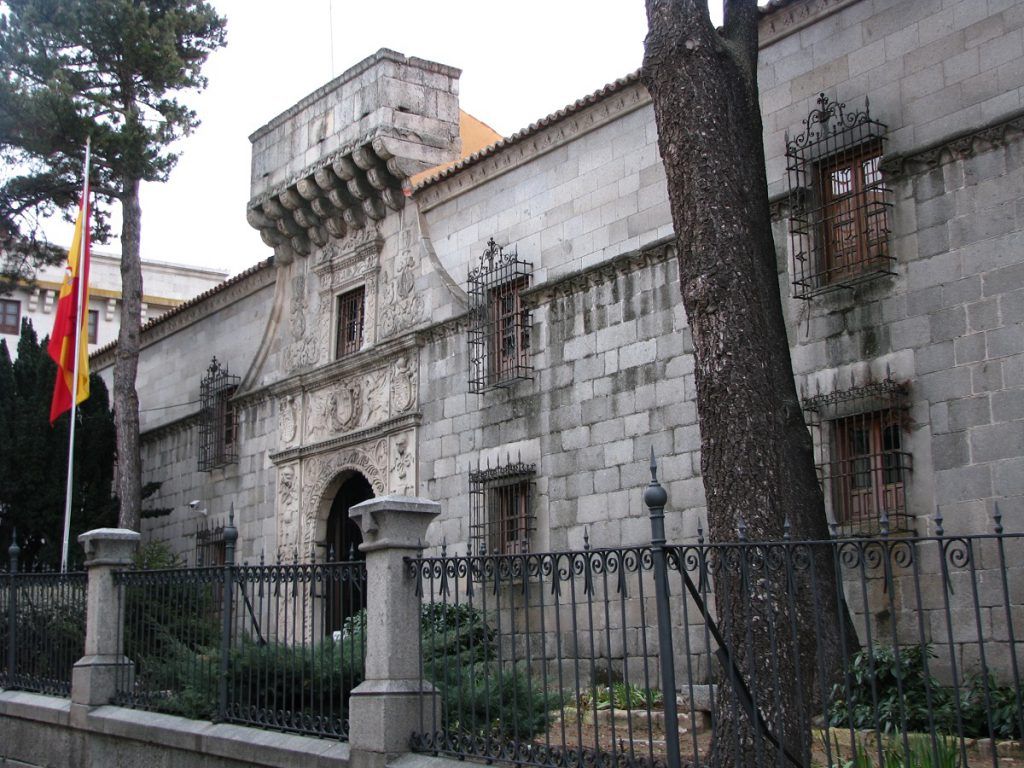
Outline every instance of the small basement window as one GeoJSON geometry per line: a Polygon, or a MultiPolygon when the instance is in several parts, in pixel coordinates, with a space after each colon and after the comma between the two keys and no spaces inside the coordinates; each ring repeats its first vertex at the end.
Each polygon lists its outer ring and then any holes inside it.
{"type": "Polygon", "coordinates": [[[481,469],[471,472],[469,477],[471,506],[470,531],[470,541],[472,554],[524,554],[529,552],[534,529],[534,515],[532,507],[533,485],[535,465],[520,462],[508,462],[498,467],[481,469]]]}

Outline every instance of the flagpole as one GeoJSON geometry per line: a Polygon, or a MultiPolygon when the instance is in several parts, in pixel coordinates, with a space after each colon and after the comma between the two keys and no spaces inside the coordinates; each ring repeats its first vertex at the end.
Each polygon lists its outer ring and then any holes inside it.
{"type": "Polygon", "coordinates": [[[73,379],[71,394],[70,427],[65,511],[64,518],[61,572],[67,572],[71,515],[73,495],[73,464],[77,406],[78,383],[82,329],[83,307],[86,290],[85,281],[86,277],[87,243],[89,236],[89,178],[91,153],[91,137],[88,136],[85,155],[82,211],[82,224],[79,243],[78,282],[76,294],[76,313],[73,379]]]}

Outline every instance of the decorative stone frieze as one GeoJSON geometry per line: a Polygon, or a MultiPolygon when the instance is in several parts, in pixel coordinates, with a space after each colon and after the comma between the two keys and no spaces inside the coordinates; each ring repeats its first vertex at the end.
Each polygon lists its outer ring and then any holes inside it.
{"type": "Polygon", "coordinates": [[[1003,117],[980,128],[958,133],[919,149],[885,158],[883,164],[883,172],[893,178],[929,171],[954,160],[964,160],[986,151],[1007,145],[1024,137],[1024,110],[1020,110],[1007,117],[1003,117]]]}
{"type": "Polygon", "coordinates": [[[759,48],[764,48],[773,44],[782,38],[799,31],[807,26],[860,0],[805,0],[801,2],[796,2],[778,10],[772,9],[765,14],[759,24],[759,48]]]}

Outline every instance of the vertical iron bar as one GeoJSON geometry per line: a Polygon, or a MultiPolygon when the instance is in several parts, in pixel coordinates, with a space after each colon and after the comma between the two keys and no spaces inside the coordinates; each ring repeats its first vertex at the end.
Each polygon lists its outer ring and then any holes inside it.
{"type": "Polygon", "coordinates": [[[223,533],[225,544],[225,563],[223,569],[222,619],[221,629],[218,719],[224,722],[227,714],[228,692],[229,656],[231,633],[231,613],[233,577],[232,571],[235,558],[235,544],[238,537],[238,532],[234,525],[234,509],[232,505],[229,515],[228,524],[224,529],[223,533]]]}
{"type": "Polygon", "coordinates": [[[664,706],[667,765],[671,768],[679,768],[680,760],[677,705],[675,689],[675,675],[671,628],[671,617],[668,586],[664,509],[667,502],[667,493],[657,480],[657,466],[652,446],[650,468],[652,478],[644,493],[644,502],[649,510],[652,533],[651,540],[654,565],[657,616],[658,622],[659,652],[664,706]]]}
{"type": "Polygon", "coordinates": [[[9,569],[8,580],[9,584],[8,607],[8,638],[7,661],[7,687],[14,688],[16,670],[17,626],[17,598],[16,579],[20,550],[16,541],[16,529],[13,529],[12,542],[8,550],[9,560],[9,569]]]}

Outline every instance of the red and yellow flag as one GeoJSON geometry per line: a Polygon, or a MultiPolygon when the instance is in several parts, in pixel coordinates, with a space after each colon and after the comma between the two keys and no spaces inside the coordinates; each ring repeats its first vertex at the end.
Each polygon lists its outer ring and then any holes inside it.
{"type": "Polygon", "coordinates": [[[74,381],[76,339],[80,334],[77,395],[76,405],[89,397],[88,336],[87,332],[89,292],[88,285],[90,258],[89,217],[88,193],[83,198],[76,221],[73,244],[70,249],[63,283],[59,294],[53,331],[48,346],[48,353],[56,363],[58,368],[51,407],[50,418],[51,425],[62,413],[72,408],[74,381]],[[82,301],[81,324],[76,335],[76,323],[80,296],[82,301]]]}

